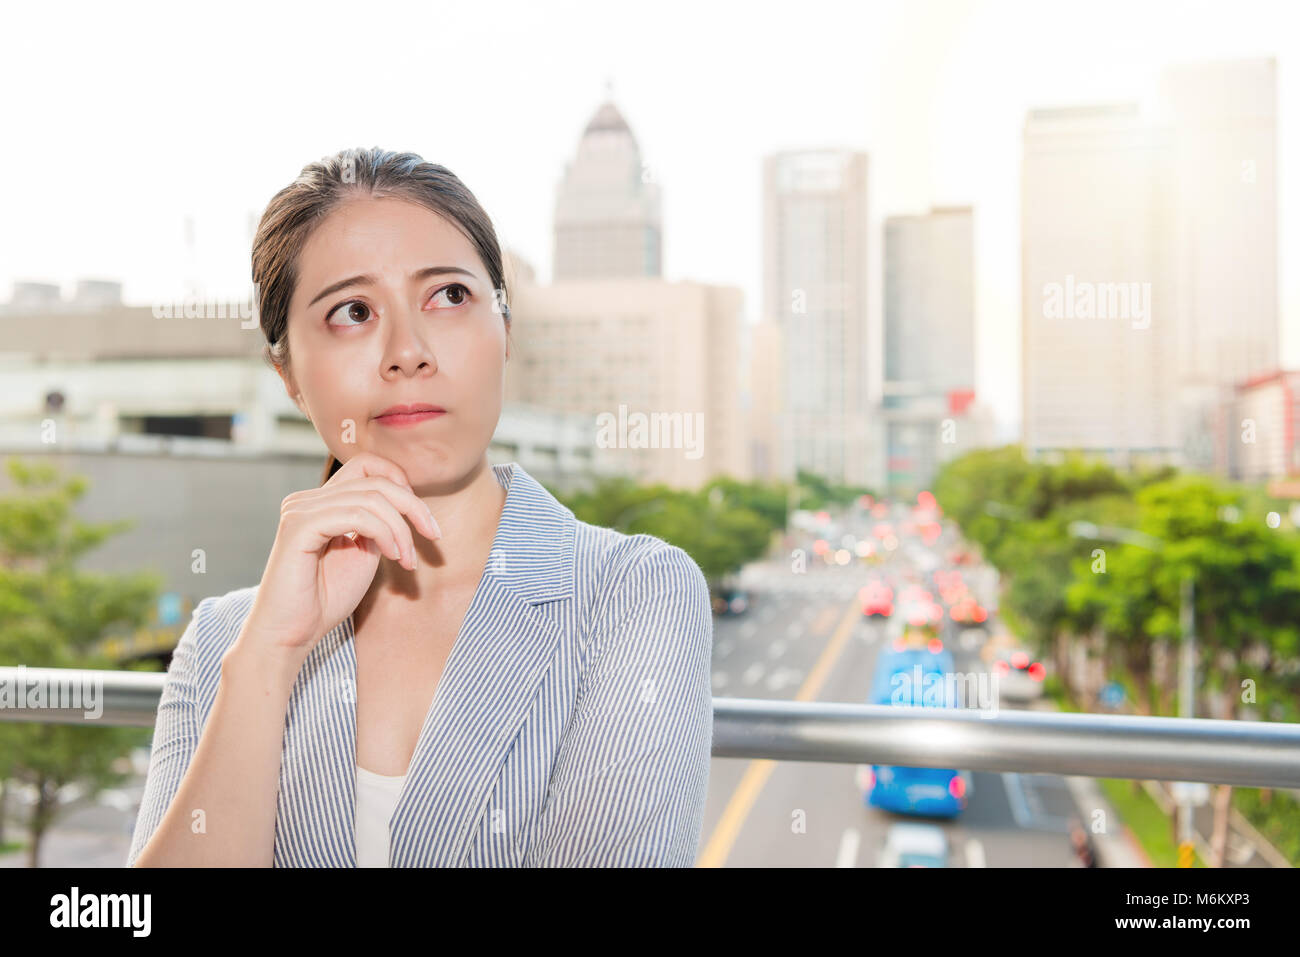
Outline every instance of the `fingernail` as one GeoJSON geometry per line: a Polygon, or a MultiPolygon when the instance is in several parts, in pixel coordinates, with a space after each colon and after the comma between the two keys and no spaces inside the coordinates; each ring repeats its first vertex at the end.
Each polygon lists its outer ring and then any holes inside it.
{"type": "Polygon", "coordinates": [[[443,537],[440,528],[440,527],[436,521],[431,510],[426,504],[426,510],[429,516],[429,520],[435,533],[434,537],[435,539],[443,537]]]}

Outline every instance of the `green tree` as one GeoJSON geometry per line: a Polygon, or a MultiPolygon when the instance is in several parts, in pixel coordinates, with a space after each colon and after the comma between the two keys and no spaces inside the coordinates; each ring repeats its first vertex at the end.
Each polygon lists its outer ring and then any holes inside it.
{"type": "Polygon", "coordinates": [[[711,494],[714,488],[721,489],[727,507],[746,509],[758,515],[772,530],[785,530],[789,519],[788,505],[790,488],[783,483],[744,482],[728,477],[719,477],[706,484],[704,491],[711,494]]]}
{"type": "MultiPolygon", "coordinates": [[[[1210,714],[1202,704],[1196,707],[1197,716],[1237,720],[1244,689],[1253,690],[1272,717],[1293,710],[1294,676],[1281,673],[1281,664],[1295,657],[1300,606],[1295,537],[1267,527],[1264,515],[1243,511],[1238,492],[1204,476],[1186,475],[1152,483],[1137,493],[1138,531],[1159,542],[1148,549],[1129,544],[1111,547],[1105,575],[1090,574],[1079,561],[1069,598],[1076,607],[1089,609],[1101,622],[1127,673],[1136,681],[1144,713],[1151,713],[1150,654],[1152,639],[1180,640],[1182,634],[1179,613],[1183,580],[1193,582],[1197,689],[1217,692],[1218,710],[1210,714]],[[1280,710],[1269,707],[1275,701],[1288,701],[1280,710]]],[[[1231,787],[1217,788],[1212,845],[1216,860],[1223,861],[1231,787]]],[[[1167,694],[1173,681],[1165,680],[1159,710],[1168,711],[1167,694]]]]}
{"type": "MultiPolygon", "coordinates": [[[[135,629],[145,624],[158,596],[161,580],[153,574],[109,576],[79,572],[75,565],[81,556],[132,524],[128,521],[88,524],[74,517],[73,506],[85,493],[88,483],[79,475],[62,482],[52,465],[29,466],[14,458],[6,464],[15,492],[0,499],[0,658],[7,666],[17,666],[106,670],[119,667],[95,647],[114,630],[135,629]]],[[[0,720],[0,782],[18,781],[35,788],[36,798],[27,821],[29,866],[39,866],[41,839],[69,805],[61,804],[58,796],[73,785],[89,801],[102,789],[122,783],[130,775],[128,752],[149,742],[148,729],[0,720]]]]}
{"type": "MultiPolygon", "coordinates": [[[[1169,467],[1121,472],[1076,453],[1055,464],[1026,461],[1017,445],[973,452],[945,464],[935,481],[935,494],[947,514],[1002,574],[1004,617],[1028,638],[1054,642],[1058,672],[1065,679],[1068,644],[1087,634],[1101,633],[1103,665],[1131,685],[1140,712],[1171,714],[1176,674],[1154,675],[1152,652],[1157,642],[1167,642],[1170,662],[1182,634],[1179,610],[1183,580],[1193,581],[1200,692],[1216,692],[1221,705],[1212,715],[1200,705],[1199,716],[1238,719],[1246,692],[1256,695],[1256,709],[1271,721],[1297,721],[1300,700],[1300,536],[1276,517],[1271,526],[1264,519],[1270,511],[1285,515],[1289,503],[1270,498],[1260,487],[1228,485],[1205,476],[1181,474],[1169,467]],[[1109,540],[1086,541],[1069,534],[1073,521],[1133,530],[1157,543],[1148,548],[1109,540]]],[[[1221,787],[1216,795],[1213,847],[1222,860],[1231,788],[1221,787]]]]}
{"type": "Polygon", "coordinates": [[[629,534],[651,534],[685,550],[699,565],[711,588],[716,588],[723,578],[766,553],[775,521],[783,520],[785,510],[778,490],[718,478],[699,490],[677,490],[661,483],[642,487],[623,477],[600,481],[594,488],[561,499],[581,520],[629,534]]]}
{"type": "Polygon", "coordinates": [[[1238,718],[1242,695],[1242,680],[1250,678],[1262,698],[1290,689],[1290,684],[1272,685],[1273,669],[1256,670],[1249,662],[1263,657],[1272,662],[1293,660],[1297,647],[1297,625],[1300,621],[1300,590],[1297,586],[1297,538],[1267,527],[1263,515],[1243,510],[1237,491],[1203,476],[1184,476],[1155,484],[1139,492],[1140,530],[1166,542],[1151,570],[1164,600],[1149,624],[1153,632],[1177,634],[1178,587],[1184,577],[1194,582],[1197,647],[1207,664],[1202,690],[1220,692],[1221,712],[1213,717],[1238,718]]]}
{"type": "Polygon", "coordinates": [[[858,487],[833,484],[820,475],[804,469],[797,469],[796,478],[798,508],[809,510],[828,510],[849,505],[862,495],[866,494],[878,497],[872,490],[866,487],[858,487]]]}

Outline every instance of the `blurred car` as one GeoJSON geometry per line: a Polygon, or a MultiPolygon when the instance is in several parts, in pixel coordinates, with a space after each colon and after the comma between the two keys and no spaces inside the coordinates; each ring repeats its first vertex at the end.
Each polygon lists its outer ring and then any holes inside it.
{"type": "Polygon", "coordinates": [[[892,824],[888,830],[878,863],[878,867],[949,867],[949,854],[948,841],[943,829],[935,825],[904,822],[892,824]]]}
{"type": "Polygon", "coordinates": [[[964,584],[960,570],[953,568],[945,568],[939,567],[932,572],[932,577],[935,587],[942,592],[958,588],[956,587],[964,584]]]}
{"type": "Polygon", "coordinates": [[[994,660],[994,672],[997,681],[999,699],[1015,702],[1028,702],[1042,697],[1045,674],[1045,666],[1040,662],[1032,660],[1028,652],[1021,648],[1000,653],[994,660]]]}
{"type": "Polygon", "coordinates": [[[856,551],[862,564],[870,566],[878,566],[883,563],[885,556],[883,547],[879,547],[872,541],[868,539],[861,539],[858,544],[856,551]]]}
{"type": "Polygon", "coordinates": [[[980,658],[987,667],[991,667],[995,657],[1001,650],[1018,647],[1020,643],[1006,630],[999,629],[992,634],[980,650],[980,658]]]}
{"type": "Polygon", "coordinates": [[[874,579],[861,588],[858,595],[863,615],[869,617],[890,617],[893,613],[893,590],[888,584],[878,579],[874,579]]]}
{"type": "Polygon", "coordinates": [[[721,616],[743,614],[749,607],[751,602],[748,592],[738,587],[724,587],[717,590],[712,600],[714,613],[721,616]]]}
{"type": "Polygon", "coordinates": [[[918,548],[913,560],[916,566],[925,572],[931,572],[939,566],[940,562],[937,556],[935,556],[931,550],[924,548],[918,548]]]}
{"type": "Polygon", "coordinates": [[[1011,702],[1027,702],[1042,697],[1045,668],[1042,662],[1035,661],[1027,648],[1006,632],[1000,632],[987,641],[980,655],[996,678],[999,699],[1011,702]]]}
{"type": "Polygon", "coordinates": [[[906,616],[896,611],[895,615],[888,620],[887,638],[893,651],[902,651],[909,648],[915,649],[942,648],[940,637],[940,628],[930,620],[924,617],[906,616]]]}
{"type": "Polygon", "coordinates": [[[963,650],[973,651],[983,645],[988,639],[988,634],[983,628],[975,627],[962,629],[957,640],[963,650]]]}
{"type": "Polygon", "coordinates": [[[896,607],[898,615],[907,623],[918,627],[929,624],[937,627],[942,625],[944,614],[942,606],[938,604],[930,593],[918,584],[909,584],[900,591],[896,607]]]}
{"type": "Polygon", "coordinates": [[[987,612],[971,594],[968,592],[951,605],[949,614],[952,620],[959,624],[981,624],[987,619],[987,612]]]}

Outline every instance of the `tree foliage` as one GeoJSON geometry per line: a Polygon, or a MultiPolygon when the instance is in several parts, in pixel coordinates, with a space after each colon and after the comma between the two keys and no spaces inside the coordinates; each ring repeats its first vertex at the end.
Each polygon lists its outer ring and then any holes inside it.
{"type": "MultiPolygon", "coordinates": [[[[30,466],[13,457],[6,465],[14,490],[0,501],[0,663],[12,667],[117,670],[122,666],[95,649],[103,639],[117,631],[131,631],[147,623],[162,584],[154,573],[111,576],[78,571],[77,562],[82,556],[130,525],[129,521],[90,524],[78,520],[72,509],[88,488],[82,476],[62,479],[51,465],[30,466]]],[[[148,729],[97,726],[90,719],[82,725],[0,720],[0,782],[19,782],[35,789],[36,797],[27,821],[29,865],[38,866],[41,838],[69,806],[59,797],[75,789],[88,801],[105,788],[125,782],[130,773],[129,751],[149,742],[148,729]]]]}

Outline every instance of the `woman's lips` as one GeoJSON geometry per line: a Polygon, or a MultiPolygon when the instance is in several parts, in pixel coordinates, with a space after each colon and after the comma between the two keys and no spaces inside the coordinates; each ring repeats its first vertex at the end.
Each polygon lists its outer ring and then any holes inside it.
{"type": "Polygon", "coordinates": [[[400,413],[378,416],[374,421],[387,426],[405,426],[414,425],[446,415],[446,411],[422,411],[411,413],[400,413]]]}

